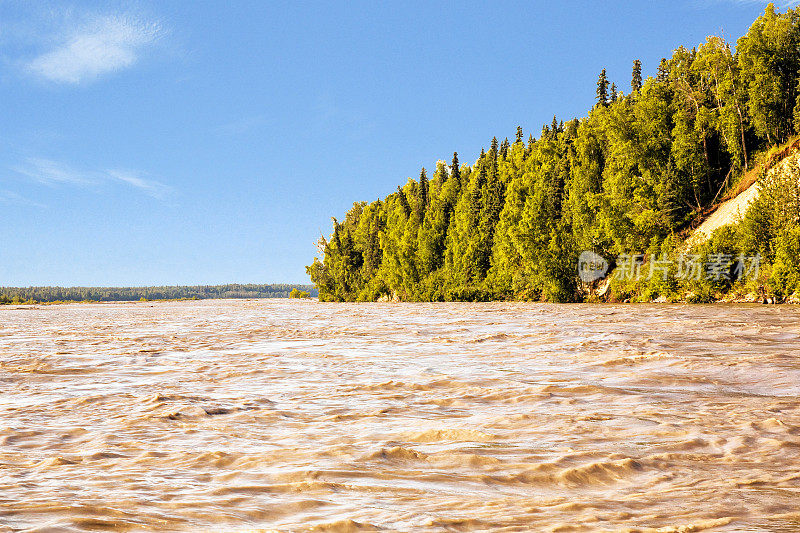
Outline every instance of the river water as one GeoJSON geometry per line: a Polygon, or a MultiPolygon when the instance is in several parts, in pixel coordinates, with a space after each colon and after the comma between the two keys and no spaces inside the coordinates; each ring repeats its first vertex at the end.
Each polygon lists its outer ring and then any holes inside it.
{"type": "Polygon", "coordinates": [[[675,532],[703,531],[800,532],[800,308],[751,306],[480,304],[334,304],[287,300],[221,301],[60,305],[0,310],[0,531],[644,531],[675,532]]]}

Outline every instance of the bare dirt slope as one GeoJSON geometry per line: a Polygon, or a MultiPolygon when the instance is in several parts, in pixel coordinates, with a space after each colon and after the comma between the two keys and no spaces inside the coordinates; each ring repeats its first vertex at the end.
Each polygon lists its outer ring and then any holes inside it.
{"type": "MultiPolygon", "coordinates": [[[[759,195],[759,182],[752,178],[752,183],[736,195],[720,204],[692,233],[685,243],[689,246],[700,244],[708,239],[716,229],[725,226],[739,223],[742,219],[750,205],[759,195]]],[[[772,161],[768,161],[765,165],[769,170],[766,172],[781,172],[784,166],[793,161],[796,165],[800,156],[800,143],[796,141],[787,146],[784,150],[772,156],[772,161]]],[[[754,179],[757,172],[752,172],[754,179]]]]}
{"type": "Polygon", "coordinates": [[[741,221],[749,206],[758,196],[759,192],[759,183],[754,183],[749,187],[737,196],[724,202],[699,226],[694,231],[687,241],[690,246],[702,243],[709,238],[715,230],[723,226],[728,225],[735,224],[741,221]]]}

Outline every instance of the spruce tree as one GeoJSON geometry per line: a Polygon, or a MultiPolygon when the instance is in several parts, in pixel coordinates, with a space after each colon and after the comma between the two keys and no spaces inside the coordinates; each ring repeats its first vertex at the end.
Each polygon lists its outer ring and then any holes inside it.
{"type": "Polygon", "coordinates": [[[410,216],[412,210],[404,191],[400,185],[397,189],[398,191],[398,195],[399,201],[404,212],[406,217],[410,216]]]}
{"type": "Polygon", "coordinates": [[[496,159],[498,155],[498,141],[496,135],[492,140],[491,144],[491,148],[490,150],[493,158],[496,159]]]}
{"type": "Polygon", "coordinates": [[[632,77],[631,84],[632,92],[635,93],[640,91],[642,86],[642,68],[641,61],[637,58],[633,63],[632,77]]]}
{"type": "Polygon", "coordinates": [[[332,242],[338,250],[341,248],[341,241],[340,236],[342,225],[338,223],[337,217],[331,217],[332,219],[334,231],[333,232],[332,242]]]}
{"type": "Polygon", "coordinates": [[[611,87],[611,92],[610,101],[612,102],[616,102],[618,98],[618,94],[616,84],[612,82],[611,87]]]}
{"type": "Polygon", "coordinates": [[[505,138],[500,148],[500,155],[502,159],[506,159],[508,152],[510,148],[510,144],[507,138],[505,138]]]}
{"type": "Polygon", "coordinates": [[[668,81],[669,69],[668,64],[666,58],[662,58],[657,70],[657,78],[656,76],[657,81],[662,83],[668,81]]]}
{"type": "Polygon", "coordinates": [[[461,180],[458,156],[457,152],[454,152],[450,168],[450,178],[455,179],[457,184],[460,184],[461,180]]]}
{"type": "Polygon", "coordinates": [[[483,189],[485,185],[487,176],[486,169],[486,163],[482,162],[476,179],[470,192],[470,212],[469,210],[471,224],[475,227],[480,223],[480,214],[482,207],[482,203],[483,189]]]}
{"type": "Polygon", "coordinates": [[[523,130],[521,126],[517,126],[516,138],[515,143],[522,143],[523,141],[523,130]]]}
{"type": "Polygon", "coordinates": [[[420,224],[424,218],[426,209],[428,202],[429,182],[427,176],[426,169],[423,167],[420,174],[419,181],[419,186],[417,187],[416,210],[420,224]]]}
{"type": "Polygon", "coordinates": [[[608,105],[608,82],[605,67],[601,72],[598,79],[596,93],[597,105],[605,107],[608,105]]]}

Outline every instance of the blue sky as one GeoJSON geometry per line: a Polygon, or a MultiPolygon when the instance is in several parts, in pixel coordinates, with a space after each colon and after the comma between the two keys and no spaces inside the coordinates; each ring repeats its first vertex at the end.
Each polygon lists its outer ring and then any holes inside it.
{"type": "Polygon", "coordinates": [[[767,2],[724,0],[581,1],[497,3],[379,2],[113,2],[55,3],[0,0],[0,285],[130,285],[307,282],[304,266],[316,255],[315,240],[330,232],[330,216],[340,216],[356,201],[384,197],[411,176],[458,151],[462,162],[473,161],[493,135],[513,137],[517,124],[536,135],[543,123],[580,116],[591,106],[598,72],[604,67],[622,89],[629,88],[632,59],[641,58],[646,74],[654,74],[659,59],[680,44],[695,45],[714,32],[735,41],[762,11],[767,2]]]}

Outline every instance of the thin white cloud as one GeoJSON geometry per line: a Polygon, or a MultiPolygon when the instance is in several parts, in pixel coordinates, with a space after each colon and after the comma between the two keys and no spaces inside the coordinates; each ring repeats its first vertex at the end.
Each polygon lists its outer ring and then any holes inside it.
{"type": "Polygon", "coordinates": [[[81,187],[98,187],[104,184],[119,183],[126,185],[157,199],[163,199],[172,192],[172,188],[158,181],[145,178],[142,173],[136,171],[119,169],[99,170],[78,170],[64,163],[42,158],[28,158],[25,163],[11,168],[18,174],[45,185],[69,185],[81,187]]]}
{"type": "Polygon", "coordinates": [[[28,158],[25,164],[14,167],[13,170],[22,175],[44,184],[53,184],[62,183],[76,185],[90,185],[97,182],[96,178],[84,172],[80,172],[73,169],[68,166],[58,162],[41,158],[28,158]]]}
{"type": "Polygon", "coordinates": [[[15,204],[28,206],[40,208],[46,208],[47,206],[43,204],[30,200],[12,191],[6,190],[0,190],[0,203],[7,204],[15,204]]]}
{"type": "Polygon", "coordinates": [[[171,191],[170,187],[159,182],[152,180],[142,178],[139,173],[127,170],[108,170],[107,175],[116,180],[138,189],[144,193],[155,198],[162,199],[171,191]]]}
{"type": "Polygon", "coordinates": [[[77,28],[64,31],[64,35],[57,39],[59,43],[55,48],[40,55],[28,63],[28,71],[54,82],[76,84],[132,66],[139,58],[143,50],[154,43],[164,32],[159,22],[148,22],[129,16],[96,16],[77,28]]]}

